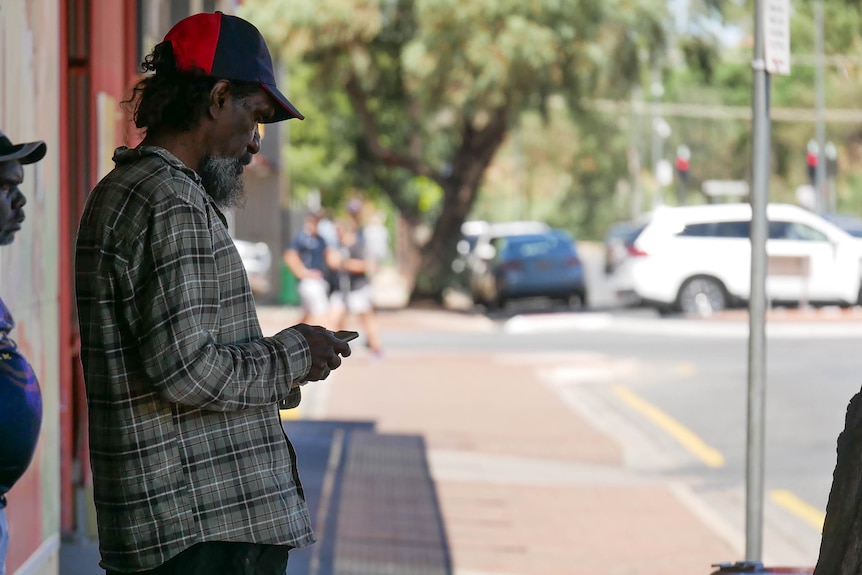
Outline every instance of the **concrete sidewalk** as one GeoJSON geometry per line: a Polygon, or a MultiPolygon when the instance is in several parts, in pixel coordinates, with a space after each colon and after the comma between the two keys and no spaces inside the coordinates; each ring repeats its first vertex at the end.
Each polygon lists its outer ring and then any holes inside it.
{"type": "MultiPolygon", "coordinates": [[[[742,560],[739,535],[717,524],[678,482],[659,473],[647,474],[627,467],[622,446],[578,411],[566,405],[542,377],[540,371],[562,355],[525,354],[520,357],[489,352],[431,352],[390,350],[378,361],[357,345],[353,356],[326,381],[307,385],[301,407],[288,415],[285,426],[298,451],[300,469],[320,542],[292,555],[289,575],[535,575],[710,574],[714,563],[742,560]]],[[[485,317],[423,310],[380,313],[384,333],[430,330],[490,331],[496,328],[485,317]]],[[[99,575],[98,556],[93,543],[65,543],[61,575],[99,575]]],[[[266,335],[295,323],[299,311],[289,308],[263,308],[260,315],[266,335]]]]}
{"type": "Polygon", "coordinates": [[[644,477],[626,470],[620,446],[572,412],[536,377],[534,366],[509,362],[505,358],[482,355],[392,354],[380,363],[356,356],[328,383],[327,419],[373,421],[379,433],[419,435],[424,438],[455,574],[466,575],[666,574],[671,573],[707,574],[713,563],[738,559],[740,552],[713,530],[681,499],[674,485],[660,477],[644,477]]]}
{"type": "MultiPolygon", "coordinates": [[[[360,347],[328,381],[309,387],[299,414],[339,422],[373,422],[376,434],[422,437],[438,501],[454,575],[519,575],[712,573],[712,564],[742,559],[741,533],[728,533],[727,525],[718,525],[678,482],[658,474],[644,474],[626,467],[622,446],[559,399],[540,373],[561,359],[561,354],[526,354],[516,357],[492,353],[388,351],[382,361],[376,361],[360,347]]],[[[425,310],[407,310],[379,314],[384,333],[427,331],[494,331],[498,328],[484,316],[425,310]]],[[[290,310],[265,310],[264,330],[271,333],[290,322],[290,310]]]]}

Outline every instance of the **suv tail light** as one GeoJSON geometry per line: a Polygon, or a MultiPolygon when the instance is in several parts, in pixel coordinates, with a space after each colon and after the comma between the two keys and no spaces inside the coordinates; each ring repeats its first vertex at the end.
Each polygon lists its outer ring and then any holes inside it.
{"type": "Polygon", "coordinates": [[[627,246],[627,252],[629,256],[634,257],[642,257],[650,255],[645,251],[632,244],[627,246]]]}
{"type": "Polygon", "coordinates": [[[572,256],[567,257],[564,263],[565,267],[574,267],[579,266],[581,262],[577,256],[572,255],[572,256]]]}

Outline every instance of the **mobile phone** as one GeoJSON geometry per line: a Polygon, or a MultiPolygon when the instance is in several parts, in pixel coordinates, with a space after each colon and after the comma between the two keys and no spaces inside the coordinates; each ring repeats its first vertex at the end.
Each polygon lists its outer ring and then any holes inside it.
{"type": "Polygon", "coordinates": [[[343,341],[348,342],[353,340],[359,337],[359,333],[355,331],[340,330],[334,333],[335,337],[343,341]]]}

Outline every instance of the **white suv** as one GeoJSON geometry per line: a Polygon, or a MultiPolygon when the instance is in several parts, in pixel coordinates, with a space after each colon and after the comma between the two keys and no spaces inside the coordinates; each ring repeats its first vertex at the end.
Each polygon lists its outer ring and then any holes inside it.
{"type": "MultiPolygon", "coordinates": [[[[628,254],[615,274],[614,280],[618,295],[666,310],[705,315],[748,300],[750,292],[751,250],[749,235],[752,207],[747,203],[681,207],[660,207],[643,219],[626,241],[628,254]]],[[[856,305],[860,294],[860,260],[862,256],[862,243],[830,222],[797,206],[771,203],[767,208],[768,229],[766,293],[770,302],[790,302],[833,303],[845,306],[856,305]]]]}

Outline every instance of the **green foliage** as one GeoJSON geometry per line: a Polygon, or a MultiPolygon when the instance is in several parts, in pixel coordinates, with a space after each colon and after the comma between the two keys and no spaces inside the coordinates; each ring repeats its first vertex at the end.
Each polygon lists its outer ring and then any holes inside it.
{"type": "Polygon", "coordinates": [[[487,176],[473,216],[492,221],[531,219],[546,221],[552,226],[566,229],[579,239],[596,239],[602,236],[608,223],[628,215],[617,211],[613,201],[619,179],[626,175],[626,151],[628,136],[626,121],[606,115],[573,113],[564,106],[561,98],[551,98],[546,116],[533,112],[522,114],[519,123],[503,146],[487,176]]]}
{"type": "MultiPolygon", "coordinates": [[[[315,74],[307,90],[293,94],[299,107],[309,107],[301,97],[315,95],[307,123],[335,114],[356,120],[356,110],[347,111],[324,95],[340,91],[352,80],[362,90],[382,147],[412,151],[420,139],[422,147],[416,154],[442,180],[453,162],[452,155],[459,150],[465,125],[482,126],[495,110],[512,111],[544,108],[549,94],[563,93],[575,104],[578,97],[602,86],[620,85],[636,76],[638,49],[658,47],[663,40],[660,2],[547,0],[541,1],[505,0],[470,2],[450,0],[325,0],[311,4],[298,0],[249,0],[243,4],[243,15],[256,23],[279,51],[290,70],[305,61],[315,74]]],[[[341,139],[350,142],[357,134],[349,129],[350,138],[341,139]]]]}
{"type": "MultiPolygon", "coordinates": [[[[692,149],[692,187],[698,187],[705,178],[750,179],[750,121],[733,119],[680,117],[668,119],[674,133],[667,143],[671,151],[678,143],[687,143],[692,149]]],[[[690,57],[686,58],[687,66],[669,68],[665,78],[665,101],[713,106],[717,108],[751,108],[752,81],[750,36],[743,34],[741,46],[722,46],[714,66],[712,83],[707,84],[690,57]]],[[[826,108],[856,108],[862,95],[859,68],[862,64],[860,7],[858,2],[839,0],[824,0],[825,51],[828,64],[825,70],[826,108]]],[[[770,95],[772,108],[794,108],[813,112],[815,107],[815,32],[812,0],[793,2],[791,24],[792,76],[772,76],[770,95]]],[[[804,161],[805,148],[808,141],[815,137],[815,124],[811,121],[782,121],[772,121],[771,130],[772,154],[771,199],[795,202],[795,188],[808,182],[804,161]]],[[[826,126],[827,138],[839,147],[839,209],[851,209],[862,204],[862,191],[851,174],[861,168],[851,153],[860,132],[857,126],[843,122],[829,122],[826,126]]],[[[724,22],[750,34],[753,23],[753,1],[724,12],[724,22]]],[[[679,44],[684,53],[687,44],[698,39],[689,39],[679,44]]]]}
{"type": "Polygon", "coordinates": [[[349,114],[349,104],[342,94],[336,92],[316,93],[311,82],[312,66],[302,62],[295,62],[291,67],[282,84],[289,88],[291,101],[297,102],[301,112],[314,121],[293,121],[286,124],[289,136],[283,164],[287,167],[292,190],[296,197],[304,199],[311,190],[322,190],[329,206],[336,206],[341,197],[348,193],[354,183],[350,177],[350,167],[355,161],[356,155],[354,147],[343,141],[331,138],[333,133],[347,133],[343,118],[349,114]],[[342,110],[340,114],[327,114],[326,109],[342,110]]]}
{"type": "Polygon", "coordinates": [[[719,57],[718,48],[715,43],[703,38],[695,37],[691,38],[686,38],[681,41],[679,47],[682,52],[688,67],[695,73],[702,84],[708,85],[712,84],[719,57]]]}
{"type": "MultiPolygon", "coordinates": [[[[472,210],[487,170],[510,129],[524,113],[529,122],[546,122],[551,116],[550,101],[557,101],[577,115],[583,98],[627,96],[630,85],[641,80],[643,65],[660,57],[667,39],[665,0],[323,0],[313,3],[297,0],[245,0],[241,14],[259,26],[290,74],[290,96],[308,119],[300,125],[292,125],[288,163],[294,190],[325,189],[324,198],[339,197],[357,188],[368,194],[385,194],[408,220],[415,224],[435,217],[431,242],[425,249],[427,269],[445,269],[461,222],[472,210]]],[[[574,138],[543,143],[555,165],[565,166],[563,193],[576,195],[584,185],[591,197],[601,198],[620,176],[604,165],[599,176],[579,173],[599,156],[591,148],[578,152],[574,138]]],[[[530,191],[535,208],[571,228],[578,216],[559,217],[554,197],[530,191]]],[[[544,179],[550,165],[539,157],[530,178],[544,179]]],[[[569,132],[583,142],[590,139],[573,128],[574,116],[566,120],[569,132]]]]}
{"type": "MultiPolygon", "coordinates": [[[[656,188],[651,176],[652,138],[649,113],[638,116],[592,111],[588,102],[600,98],[625,103],[633,99],[633,85],[650,101],[651,67],[660,70],[665,102],[737,110],[751,107],[753,0],[690,0],[685,21],[673,18],[664,0],[321,0],[245,0],[241,13],[261,28],[288,71],[290,97],[309,119],[291,123],[287,163],[294,192],[322,188],[329,203],[360,191],[365,196],[385,196],[412,224],[429,223],[435,234],[430,245],[450,249],[440,234],[455,234],[463,217],[495,219],[536,218],[570,230],[580,239],[600,237],[610,221],[628,217],[634,186],[626,155],[638,151],[644,210],[656,188]],[[727,45],[724,26],[738,30],[739,46],[727,45]]],[[[690,190],[698,190],[705,179],[748,179],[751,171],[750,122],[743,118],[687,115],[667,116],[672,135],[663,143],[664,158],[672,160],[677,146],[685,144],[692,150],[690,190]]],[[[862,97],[862,14],[859,0],[825,0],[826,53],[850,56],[848,63],[831,63],[826,72],[827,107],[855,108],[862,97]]],[[[793,1],[792,24],[793,76],[772,78],[772,106],[811,109],[814,105],[814,45],[813,0],[793,1]]],[[[806,181],[803,159],[805,144],[814,134],[813,122],[773,122],[773,198],[792,200],[795,188],[806,181]]],[[[839,146],[841,206],[861,206],[862,130],[853,125],[829,123],[826,134],[839,146]]],[[[435,286],[434,279],[422,278],[421,285],[435,286]]],[[[423,268],[434,269],[434,262],[423,260],[423,268]]],[[[705,201],[693,191],[691,202],[705,201]]],[[[665,195],[674,202],[672,188],[665,195]]]]}

